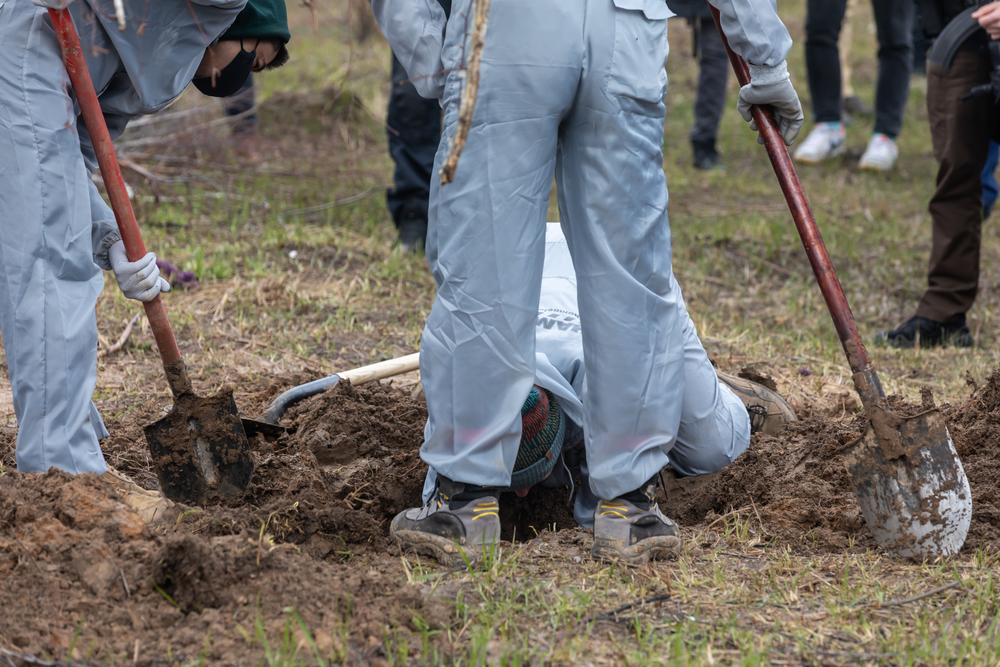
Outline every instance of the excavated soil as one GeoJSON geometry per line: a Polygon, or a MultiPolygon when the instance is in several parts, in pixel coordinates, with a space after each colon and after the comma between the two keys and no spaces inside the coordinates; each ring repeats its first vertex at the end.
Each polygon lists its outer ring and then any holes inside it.
{"type": "MultiPolygon", "coordinates": [[[[273,643],[283,634],[310,656],[314,647],[353,663],[368,664],[384,661],[386,635],[400,636],[418,648],[420,627],[445,628],[454,622],[450,605],[427,595],[430,588],[407,584],[387,529],[395,513],[418,504],[426,468],[418,456],[427,411],[421,398],[387,384],[356,388],[345,383],[290,408],[282,422],[290,431],[275,440],[257,434],[252,442],[255,469],[248,492],[242,501],[201,508],[176,505],[156,527],[147,527],[121,503],[110,486],[94,475],[3,473],[0,484],[0,646],[26,654],[92,658],[112,663],[150,664],[181,659],[233,664],[260,663],[267,651],[260,636],[273,643]],[[314,639],[305,638],[293,608],[305,626],[316,629],[314,639]]],[[[876,549],[861,515],[842,461],[843,446],[860,436],[862,418],[840,424],[814,410],[809,417],[789,426],[780,437],[755,436],[749,451],[720,474],[677,480],[666,470],[663,508],[705,546],[719,540],[734,510],[759,533],[762,544],[787,545],[801,553],[876,549]]],[[[966,551],[1000,548],[1000,498],[995,487],[1000,460],[1000,370],[967,403],[942,407],[972,486],[975,509],[966,551]]],[[[533,489],[524,499],[506,493],[501,500],[504,539],[569,539],[576,555],[587,558],[589,538],[573,522],[568,489],[533,489]]],[[[113,435],[102,443],[109,461],[150,489],[157,484],[141,434],[143,425],[161,416],[139,409],[107,424],[113,435]]],[[[247,413],[255,416],[282,390],[316,377],[303,373],[253,385],[236,400],[247,413]]],[[[13,464],[14,430],[0,430],[0,462],[13,464]]],[[[918,407],[892,398],[894,410],[908,415],[932,406],[929,392],[918,407]]]]}

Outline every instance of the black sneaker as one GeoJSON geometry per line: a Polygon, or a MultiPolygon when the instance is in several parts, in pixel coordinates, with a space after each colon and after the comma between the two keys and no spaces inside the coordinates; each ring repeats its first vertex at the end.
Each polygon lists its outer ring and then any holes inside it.
{"type": "Polygon", "coordinates": [[[965,348],[973,347],[974,342],[964,314],[946,323],[942,323],[917,316],[912,317],[895,329],[875,333],[874,341],[878,345],[887,345],[891,347],[907,349],[916,347],[921,348],[929,348],[948,345],[965,348]]]}
{"type": "Polygon", "coordinates": [[[706,141],[691,141],[694,158],[693,165],[696,169],[707,171],[720,170],[724,171],[725,167],[722,163],[718,152],[714,140],[706,141]]]}
{"type": "Polygon", "coordinates": [[[600,500],[594,515],[594,541],[592,549],[592,557],[599,560],[616,561],[637,565],[679,553],[681,546],[681,539],[678,527],[660,511],[655,498],[657,476],[653,476],[640,489],[611,500],[600,500]]]}
{"type": "Polygon", "coordinates": [[[427,201],[410,200],[405,203],[400,211],[397,223],[399,234],[398,239],[401,246],[408,252],[416,252],[425,247],[428,224],[427,219],[427,201]]]}
{"type": "Polygon", "coordinates": [[[499,540],[500,532],[499,509],[496,489],[459,483],[438,475],[438,489],[428,504],[421,508],[408,509],[397,515],[391,523],[390,532],[403,550],[408,550],[435,558],[440,563],[455,566],[462,565],[466,559],[471,563],[480,560],[484,550],[499,540]]]}

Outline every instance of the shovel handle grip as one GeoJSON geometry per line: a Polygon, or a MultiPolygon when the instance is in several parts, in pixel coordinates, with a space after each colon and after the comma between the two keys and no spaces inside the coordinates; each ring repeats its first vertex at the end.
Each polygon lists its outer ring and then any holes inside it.
{"type": "MultiPolygon", "coordinates": [[[[95,152],[129,261],[136,261],[144,256],[146,252],[100,105],[69,10],[48,10],[63,56],[63,60],[95,152]]],[[[174,396],[190,392],[191,388],[176,341],[172,332],[161,298],[157,297],[143,304],[164,366],[173,370],[167,374],[174,396]]]]}
{"type": "MultiPolygon", "coordinates": [[[[754,106],[752,112],[769,158],[787,203],[852,370],[855,385],[866,407],[878,406],[887,408],[887,400],[862,339],[805,194],[784,141],[770,109],[754,106]]],[[[749,66],[744,59],[733,51],[722,29],[719,9],[708,5],[741,87],[751,82],[749,66]]]]}

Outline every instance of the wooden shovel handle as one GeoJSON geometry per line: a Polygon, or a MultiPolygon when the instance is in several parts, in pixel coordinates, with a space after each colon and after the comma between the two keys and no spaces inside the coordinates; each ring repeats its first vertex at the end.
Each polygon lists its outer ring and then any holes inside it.
{"type": "Polygon", "coordinates": [[[419,369],[419,353],[414,353],[409,355],[338,373],[340,378],[349,380],[355,386],[365,383],[414,371],[419,369]]]}
{"type": "MultiPolygon", "coordinates": [[[[133,262],[145,256],[146,252],[100,105],[69,10],[65,8],[60,10],[48,9],[62,52],[64,63],[93,146],[129,261],[133,262]]],[[[143,305],[174,395],[191,393],[191,386],[160,295],[143,305]]]]}
{"type": "MultiPolygon", "coordinates": [[[[793,219],[851,367],[856,388],[866,408],[877,406],[887,409],[888,403],[862,339],[814,217],[786,146],[769,109],[753,106],[752,112],[769,158],[791,212],[793,219]]],[[[749,84],[751,79],[749,67],[745,60],[732,50],[722,29],[719,10],[709,4],[710,9],[741,87],[749,84]]]]}

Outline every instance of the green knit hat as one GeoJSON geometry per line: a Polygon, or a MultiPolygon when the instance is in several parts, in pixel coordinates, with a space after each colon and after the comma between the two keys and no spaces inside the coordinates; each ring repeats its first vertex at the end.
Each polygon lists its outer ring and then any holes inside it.
{"type": "Polygon", "coordinates": [[[521,410],[522,422],[522,436],[512,475],[510,486],[502,490],[517,490],[529,488],[542,481],[555,465],[562,450],[565,432],[565,417],[555,397],[547,390],[533,386],[521,410]]]}
{"type": "Polygon", "coordinates": [[[285,0],[248,0],[247,4],[237,16],[230,28],[221,36],[220,40],[230,40],[251,38],[266,39],[279,39],[286,45],[290,40],[285,0]]]}

